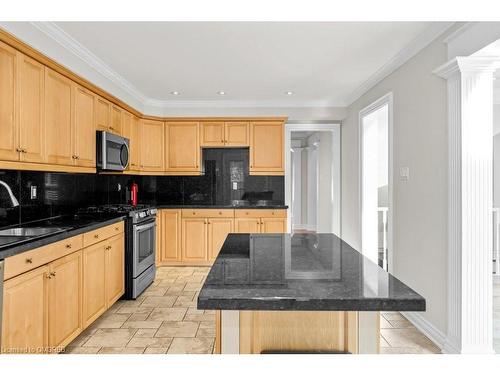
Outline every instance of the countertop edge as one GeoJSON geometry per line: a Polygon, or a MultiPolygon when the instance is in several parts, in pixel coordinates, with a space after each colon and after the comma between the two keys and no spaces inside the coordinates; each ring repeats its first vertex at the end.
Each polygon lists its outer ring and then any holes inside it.
{"type": "Polygon", "coordinates": [[[9,257],[17,255],[21,253],[54,243],[65,239],[71,237],[87,232],[109,225],[119,222],[125,219],[125,216],[118,216],[116,217],[94,223],[81,227],[58,233],[16,246],[11,247],[4,250],[0,250],[0,260],[3,260],[9,257]]]}

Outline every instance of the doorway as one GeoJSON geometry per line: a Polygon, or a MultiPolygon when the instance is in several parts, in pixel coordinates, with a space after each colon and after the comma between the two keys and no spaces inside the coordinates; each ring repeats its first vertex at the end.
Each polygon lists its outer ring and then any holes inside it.
{"type": "Polygon", "coordinates": [[[361,247],[362,253],[385,270],[392,270],[392,141],[392,93],[389,93],[361,111],[359,116],[360,136],[360,177],[361,187],[360,191],[361,223],[361,247]]]}
{"type": "Polygon", "coordinates": [[[340,201],[340,177],[340,124],[286,124],[286,132],[285,147],[286,151],[285,164],[286,171],[285,178],[285,201],[289,208],[288,232],[295,233],[333,233],[340,236],[341,232],[340,223],[341,214],[340,201]]]}

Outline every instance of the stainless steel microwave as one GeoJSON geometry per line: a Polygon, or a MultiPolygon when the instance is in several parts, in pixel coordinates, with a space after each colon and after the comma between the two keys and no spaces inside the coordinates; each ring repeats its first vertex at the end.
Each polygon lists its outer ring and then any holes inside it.
{"type": "Polygon", "coordinates": [[[129,139],[122,137],[118,135],[103,131],[97,131],[96,148],[96,165],[99,170],[104,170],[121,171],[127,168],[129,161],[129,139]]]}

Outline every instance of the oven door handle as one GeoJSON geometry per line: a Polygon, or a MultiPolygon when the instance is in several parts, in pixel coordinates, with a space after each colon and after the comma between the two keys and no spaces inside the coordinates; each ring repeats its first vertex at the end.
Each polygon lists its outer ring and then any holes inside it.
{"type": "Polygon", "coordinates": [[[134,230],[135,232],[139,232],[149,228],[156,227],[156,222],[154,221],[151,222],[146,224],[140,225],[135,226],[134,230]]]}

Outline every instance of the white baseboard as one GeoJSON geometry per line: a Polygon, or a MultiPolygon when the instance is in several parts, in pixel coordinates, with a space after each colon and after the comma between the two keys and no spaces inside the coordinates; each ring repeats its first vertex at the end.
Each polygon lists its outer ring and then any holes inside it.
{"type": "Polygon", "coordinates": [[[303,230],[312,231],[316,231],[316,226],[312,225],[304,224],[293,224],[292,227],[293,230],[303,230]]]}
{"type": "Polygon", "coordinates": [[[406,318],[422,333],[431,340],[434,344],[440,348],[443,353],[449,353],[448,350],[452,349],[449,345],[445,349],[446,339],[446,335],[431,323],[418,312],[400,312],[406,318]]]}

